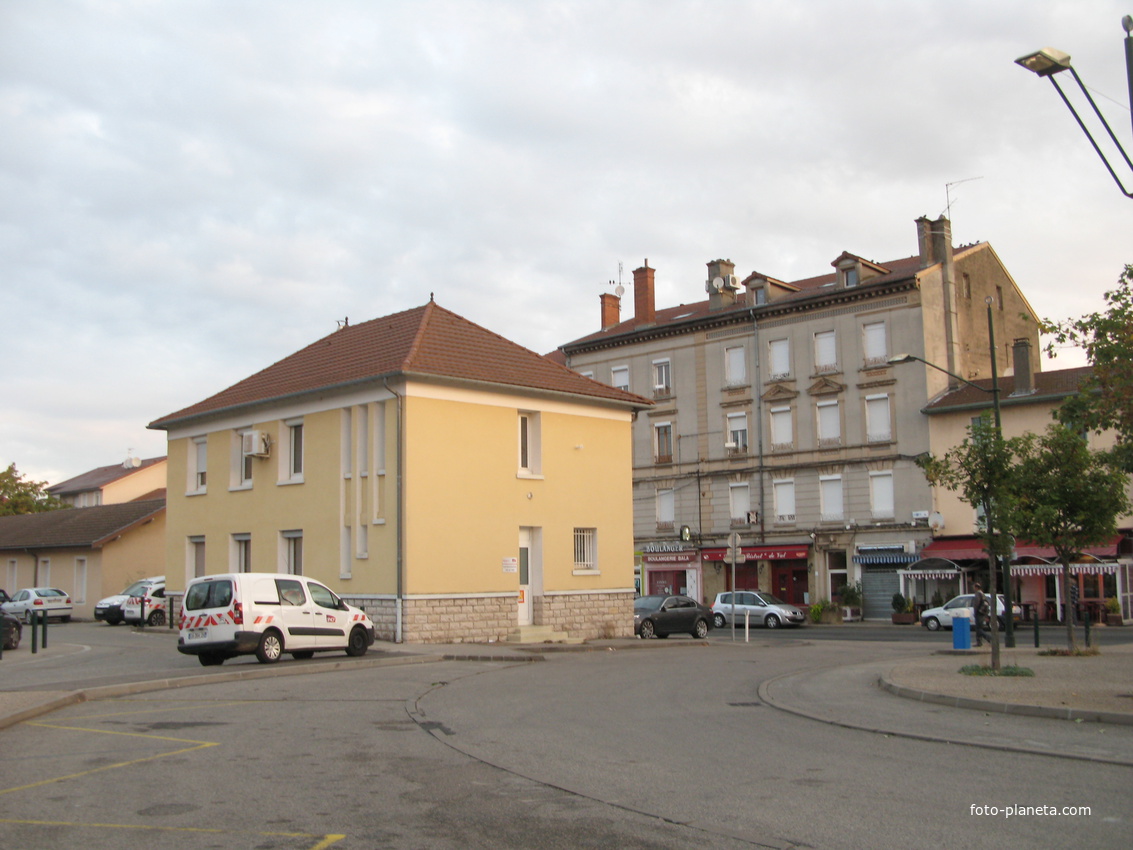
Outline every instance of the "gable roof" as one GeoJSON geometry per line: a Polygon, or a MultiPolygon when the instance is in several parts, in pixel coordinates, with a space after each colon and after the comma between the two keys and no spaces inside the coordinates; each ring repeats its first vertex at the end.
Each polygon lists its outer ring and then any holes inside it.
{"type": "Polygon", "coordinates": [[[46,488],[47,492],[56,496],[65,495],[101,489],[108,484],[126,477],[140,470],[166,460],[165,456],[142,460],[137,467],[124,467],[121,463],[94,469],[46,488]]]}
{"type": "Polygon", "coordinates": [[[650,406],[652,401],[592,380],[508,340],[430,301],[422,306],[359,324],[346,326],[211,397],[152,422],[149,428],[166,429],[186,420],[323,391],[375,382],[387,377],[433,378],[516,388],[522,390],[571,396],[638,408],[650,406]]]}
{"type": "Polygon", "coordinates": [[[83,508],[67,508],[39,513],[0,517],[0,550],[84,547],[98,548],[131,529],[150,520],[165,510],[165,499],[157,499],[83,508]]]}
{"type": "MultiPolygon", "coordinates": [[[[1033,373],[1034,393],[1015,396],[1015,376],[1003,376],[998,378],[1001,406],[1048,403],[1079,393],[1083,381],[1091,375],[1093,370],[1091,366],[1033,373]]],[[[992,380],[988,378],[976,380],[945,393],[935,399],[923,409],[926,414],[936,414],[976,407],[992,408],[993,403],[992,380]]]]}

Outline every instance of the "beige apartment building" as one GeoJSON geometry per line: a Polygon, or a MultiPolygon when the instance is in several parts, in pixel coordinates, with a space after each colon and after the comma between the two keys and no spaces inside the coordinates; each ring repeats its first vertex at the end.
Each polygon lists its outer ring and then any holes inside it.
{"type": "Polygon", "coordinates": [[[568,366],[609,385],[652,398],[655,406],[637,417],[633,427],[634,534],[641,592],[684,592],[707,602],[726,589],[761,589],[798,605],[836,597],[845,583],[863,582],[865,617],[889,618],[891,595],[902,587],[898,571],[916,562],[931,539],[932,492],[913,459],[930,448],[928,422],[921,409],[961,377],[973,380],[990,376],[989,305],[997,343],[995,354],[1000,375],[1011,372],[1010,341],[1022,337],[1037,347],[1038,335],[1030,305],[988,242],[953,247],[949,220],[916,220],[917,253],[880,264],[848,251],[836,255],[826,275],[788,282],[754,270],[740,280],[730,259],[708,262],[703,301],[660,309],[655,303],[655,270],[646,262],[633,273],[634,318],[621,320],[621,293],[601,295],[601,329],[562,346],[556,355],[568,366]],[[739,533],[744,562],[732,567],[724,561],[730,534],[739,533]],[[919,362],[891,363],[897,354],[910,354],[939,368],[919,362]]]}

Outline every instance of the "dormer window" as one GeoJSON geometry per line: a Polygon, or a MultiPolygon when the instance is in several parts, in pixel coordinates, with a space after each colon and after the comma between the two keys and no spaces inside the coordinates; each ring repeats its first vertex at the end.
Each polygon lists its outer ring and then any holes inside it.
{"type": "Polygon", "coordinates": [[[856,265],[846,267],[839,269],[843,288],[850,288],[858,286],[860,282],[860,271],[856,265]]]}
{"type": "Polygon", "coordinates": [[[760,287],[751,290],[753,302],[755,306],[763,305],[767,304],[767,292],[765,288],[760,287]]]}

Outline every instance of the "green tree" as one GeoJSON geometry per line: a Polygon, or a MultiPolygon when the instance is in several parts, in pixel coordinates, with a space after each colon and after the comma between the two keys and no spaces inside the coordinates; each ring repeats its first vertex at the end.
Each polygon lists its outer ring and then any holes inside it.
{"type": "Polygon", "coordinates": [[[1116,288],[1104,294],[1105,309],[1071,321],[1042,323],[1041,330],[1052,337],[1047,346],[1048,355],[1055,356],[1057,347],[1069,344],[1082,347],[1092,367],[1092,375],[1083,383],[1080,394],[1067,400],[1058,411],[1057,419],[1075,430],[1114,431],[1118,440],[1113,454],[1127,471],[1133,472],[1133,265],[1127,265],[1118,280],[1116,288]]]}
{"type": "Polygon", "coordinates": [[[1055,423],[1042,436],[1032,433],[1008,441],[1016,460],[1013,476],[1013,498],[1005,503],[1007,510],[1005,521],[1009,529],[1018,536],[1053,549],[1062,567],[1062,591],[1068,648],[1076,649],[1070,598],[1070,565],[1086,547],[1102,543],[1115,536],[1117,518],[1129,512],[1130,506],[1126,491],[1128,476],[1112,453],[1091,450],[1079,432],[1055,423]]]}
{"type": "Polygon", "coordinates": [[[1012,451],[991,419],[986,414],[969,426],[968,436],[963,442],[940,457],[925,455],[916,460],[930,483],[957,492],[962,500],[983,514],[983,521],[977,529],[977,536],[984,541],[984,548],[988,555],[992,617],[991,665],[994,670],[1000,670],[998,634],[996,573],[995,565],[999,556],[1010,553],[1013,541],[1006,532],[1005,520],[1011,513],[1009,505],[1012,494],[1011,481],[1014,463],[1012,451]]]}
{"type": "Polygon", "coordinates": [[[14,463],[0,474],[0,516],[41,512],[67,507],[65,503],[46,492],[47,482],[38,482],[27,480],[18,471],[14,463]]]}

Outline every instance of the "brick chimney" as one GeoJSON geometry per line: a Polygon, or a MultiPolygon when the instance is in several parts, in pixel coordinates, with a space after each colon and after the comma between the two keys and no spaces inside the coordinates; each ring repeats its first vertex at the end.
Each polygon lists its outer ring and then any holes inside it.
{"type": "Polygon", "coordinates": [[[634,296],[635,320],[637,325],[654,323],[656,315],[655,306],[654,283],[655,270],[649,267],[647,257],[641,267],[634,270],[634,296]]]}
{"type": "Polygon", "coordinates": [[[601,328],[604,330],[620,323],[620,297],[611,293],[603,293],[600,295],[601,307],[601,328]]]}
{"type": "Polygon", "coordinates": [[[1030,341],[1025,338],[1016,338],[1013,343],[1014,383],[1014,389],[1011,396],[1029,395],[1035,393],[1033,372],[1031,364],[1031,350],[1030,341]]]}

